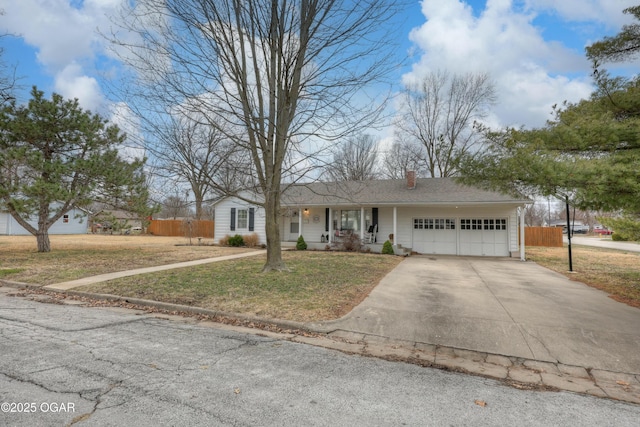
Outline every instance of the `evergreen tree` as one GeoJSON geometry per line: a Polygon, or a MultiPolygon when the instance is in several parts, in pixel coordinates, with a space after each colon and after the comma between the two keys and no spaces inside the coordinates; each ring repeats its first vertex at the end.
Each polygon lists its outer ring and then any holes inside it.
{"type": "Polygon", "coordinates": [[[110,125],[98,115],[81,109],[77,100],[64,100],[59,94],[53,94],[51,100],[45,99],[43,92],[34,87],[31,93],[32,98],[27,105],[17,105],[15,99],[6,104],[0,113],[0,207],[8,211],[19,224],[36,237],[39,252],[49,252],[51,248],[48,233],[49,228],[71,208],[87,206],[93,201],[117,201],[117,205],[141,211],[146,204],[147,193],[142,170],[144,160],[124,161],[118,156],[117,145],[125,141],[125,137],[116,126],[110,125]],[[37,220],[37,226],[31,225],[33,219],[37,220]]]}

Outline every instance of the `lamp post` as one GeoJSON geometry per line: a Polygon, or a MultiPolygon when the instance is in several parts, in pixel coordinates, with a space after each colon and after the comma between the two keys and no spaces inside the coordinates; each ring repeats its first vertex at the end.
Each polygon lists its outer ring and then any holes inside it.
{"type": "Polygon", "coordinates": [[[568,196],[565,196],[566,209],[567,225],[568,248],[569,264],[569,271],[571,272],[573,271],[572,266],[572,257],[571,240],[571,236],[572,232],[570,224],[570,218],[569,201],[568,196]]]}

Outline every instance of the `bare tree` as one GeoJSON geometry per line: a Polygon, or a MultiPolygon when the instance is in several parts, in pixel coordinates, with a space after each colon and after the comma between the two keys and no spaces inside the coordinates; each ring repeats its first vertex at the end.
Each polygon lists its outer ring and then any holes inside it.
{"type": "Polygon", "coordinates": [[[463,155],[472,151],[480,139],[479,133],[474,132],[473,126],[476,121],[485,117],[489,107],[495,103],[496,99],[495,89],[487,74],[479,74],[451,75],[447,72],[437,71],[427,75],[420,84],[405,91],[405,117],[398,123],[399,131],[421,143],[425,148],[426,170],[431,177],[445,177],[457,174],[457,161],[463,155]]]}
{"type": "Polygon", "coordinates": [[[405,179],[407,171],[415,171],[419,175],[423,175],[426,163],[422,151],[422,145],[411,140],[405,139],[401,137],[394,141],[389,149],[382,158],[381,174],[384,178],[393,179],[405,179]]]}
{"type": "MultiPolygon", "coordinates": [[[[4,60],[4,47],[0,45],[0,103],[4,104],[14,98],[13,94],[16,88],[17,77],[16,76],[16,68],[7,64],[4,60]]],[[[0,42],[10,35],[8,34],[0,34],[0,42]]],[[[0,9],[0,16],[5,14],[4,10],[0,9]]]]}
{"type": "Polygon", "coordinates": [[[176,192],[175,194],[167,197],[162,203],[162,208],[160,212],[161,215],[166,218],[171,218],[175,220],[179,217],[189,217],[191,213],[189,207],[189,203],[186,199],[182,197],[176,192]]]}
{"type": "Polygon", "coordinates": [[[379,141],[370,135],[366,134],[362,134],[347,139],[345,143],[341,144],[333,153],[333,160],[328,166],[328,173],[332,180],[339,181],[358,181],[375,179],[377,176],[377,146],[379,141]]]}
{"type": "Polygon", "coordinates": [[[524,210],[524,218],[526,226],[540,226],[544,225],[547,221],[548,217],[547,207],[545,205],[546,201],[542,202],[540,201],[536,201],[531,204],[526,206],[524,210]]]}
{"type": "Polygon", "coordinates": [[[114,51],[135,71],[136,85],[126,85],[128,100],[140,100],[138,111],[164,114],[174,105],[189,105],[195,114],[210,118],[210,123],[250,156],[257,183],[255,191],[262,199],[251,201],[264,205],[266,217],[267,259],[264,271],[287,269],[282,260],[279,226],[281,183],[296,181],[292,175],[302,173],[317,157],[321,139],[334,141],[375,124],[381,110],[380,99],[366,99],[365,87],[382,80],[399,63],[391,57],[397,53],[389,43],[398,27],[393,21],[394,13],[403,6],[392,0],[369,0],[353,2],[337,2],[333,0],[260,0],[140,0],[134,3],[126,2],[121,16],[113,21],[122,27],[113,31],[114,51]]]}
{"type": "Polygon", "coordinates": [[[235,145],[230,142],[216,127],[174,114],[169,119],[166,129],[158,129],[156,135],[161,141],[153,150],[161,165],[161,169],[168,173],[171,178],[180,177],[182,181],[186,182],[192,191],[195,201],[195,219],[201,219],[203,215],[203,203],[208,199],[221,194],[218,188],[225,188],[227,192],[241,187],[247,183],[246,177],[251,175],[246,173],[251,169],[250,161],[246,158],[241,162],[241,155],[235,145]],[[233,169],[228,168],[230,163],[234,165],[233,169]],[[246,167],[241,169],[240,162],[246,167]]]}

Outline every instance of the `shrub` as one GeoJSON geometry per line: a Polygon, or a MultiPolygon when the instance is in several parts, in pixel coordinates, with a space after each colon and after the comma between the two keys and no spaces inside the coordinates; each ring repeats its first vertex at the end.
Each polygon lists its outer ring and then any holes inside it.
{"type": "Polygon", "coordinates": [[[239,247],[244,245],[244,240],[242,235],[237,234],[232,237],[229,238],[228,242],[229,246],[235,247],[239,247]]]}
{"type": "Polygon", "coordinates": [[[611,239],[618,239],[624,241],[636,241],[640,240],[640,218],[632,215],[627,215],[619,218],[602,218],[600,219],[603,225],[615,231],[611,239]],[[617,238],[613,237],[617,235],[619,236],[617,238]]]}
{"type": "Polygon", "coordinates": [[[628,241],[628,239],[621,234],[617,232],[616,232],[612,234],[611,237],[613,241],[628,241]]]}
{"type": "Polygon", "coordinates": [[[307,245],[303,237],[304,236],[299,236],[298,240],[297,238],[296,249],[299,250],[305,250],[307,249],[307,245]]]}
{"type": "Polygon", "coordinates": [[[225,235],[225,236],[219,239],[218,244],[221,246],[229,246],[229,241],[230,237],[229,235],[225,235]]]}
{"type": "Polygon", "coordinates": [[[259,242],[259,237],[256,233],[252,233],[252,234],[244,236],[244,245],[250,248],[253,248],[258,246],[259,242]]]}
{"type": "Polygon", "coordinates": [[[382,249],[382,254],[394,255],[395,253],[392,245],[390,241],[388,240],[384,242],[382,249]]]}
{"type": "Polygon", "coordinates": [[[341,243],[341,250],[351,252],[357,252],[361,250],[362,246],[361,240],[358,234],[353,233],[344,237],[341,243]]]}

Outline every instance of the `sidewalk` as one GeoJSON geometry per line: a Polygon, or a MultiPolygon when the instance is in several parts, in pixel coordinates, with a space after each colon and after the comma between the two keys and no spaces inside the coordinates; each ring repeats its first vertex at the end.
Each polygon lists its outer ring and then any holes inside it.
{"type": "Polygon", "coordinates": [[[259,251],[248,252],[244,253],[197,260],[165,265],[137,269],[110,273],[87,277],[80,279],[44,286],[43,289],[55,291],[64,291],[91,284],[98,283],[115,279],[137,275],[179,268],[188,267],[217,262],[259,255],[266,254],[266,250],[257,250],[259,251]]]}

